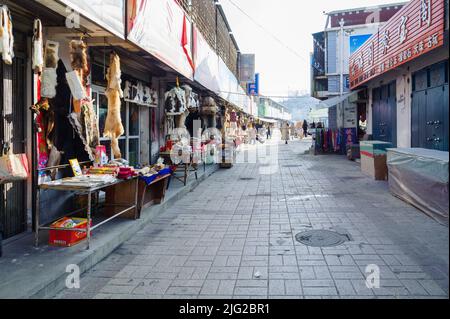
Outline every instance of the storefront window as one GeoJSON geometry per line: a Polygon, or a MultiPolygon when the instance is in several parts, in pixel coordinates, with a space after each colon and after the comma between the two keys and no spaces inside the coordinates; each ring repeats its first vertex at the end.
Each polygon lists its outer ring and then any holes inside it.
{"type": "MultiPolygon", "coordinates": [[[[140,145],[139,122],[139,107],[135,104],[122,101],[121,110],[121,114],[122,124],[124,128],[124,135],[119,138],[119,147],[123,158],[128,160],[133,167],[139,164],[140,145]]],[[[112,159],[111,143],[109,138],[104,138],[103,135],[107,115],[108,103],[105,93],[105,89],[102,87],[93,86],[92,91],[92,98],[94,101],[94,108],[98,116],[100,137],[101,144],[106,146],[108,159],[112,159]]]]}
{"type": "Polygon", "coordinates": [[[139,136],[139,108],[137,105],[133,104],[130,103],[129,110],[129,127],[130,125],[129,134],[131,136],[139,136]]]}

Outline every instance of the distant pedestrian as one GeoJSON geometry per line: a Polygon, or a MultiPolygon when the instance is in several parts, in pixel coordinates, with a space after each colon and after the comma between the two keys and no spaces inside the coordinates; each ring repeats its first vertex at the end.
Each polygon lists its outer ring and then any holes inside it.
{"type": "Polygon", "coordinates": [[[269,139],[271,138],[271,129],[270,125],[267,125],[267,131],[266,129],[267,139],[269,139]]]}
{"type": "Polygon", "coordinates": [[[304,137],[307,137],[308,135],[308,124],[306,120],[304,120],[303,123],[302,127],[303,129],[303,133],[304,137]]]}
{"type": "Polygon", "coordinates": [[[249,132],[250,144],[252,145],[256,144],[257,134],[256,128],[253,126],[249,127],[249,132]]]}
{"type": "Polygon", "coordinates": [[[281,127],[282,140],[286,141],[285,142],[287,145],[290,138],[290,130],[288,122],[284,123],[282,129],[281,127]]]}

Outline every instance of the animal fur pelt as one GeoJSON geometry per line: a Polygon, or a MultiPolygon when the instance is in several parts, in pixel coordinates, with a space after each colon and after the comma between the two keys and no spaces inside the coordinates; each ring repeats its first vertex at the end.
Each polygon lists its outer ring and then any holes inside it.
{"type": "Polygon", "coordinates": [[[70,43],[70,47],[71,65],[73,70],[76,71],[82,82],[82,85],[85,86],[87,82],[87,77],[89,70],[88,63],[88,59],[86,49],[87,51],[87,45],[81,40],[72,40],[70,43]]]}
{"type": "Polygon", "coordinates": [[[185,85],[182,86],[182,88],[185,92],[186,104],[187,108],[190,112],[194,112],[198,110],[200,104],[198,94],[194,93],[191,87],[190,86],[185,84],[185,85]]]}
{"type": "Polygon", "coordinates": [[[2,5],[0,8],[0,53],[2,54],[2,58],[5,63],[11,65],[14,57],[14,53],[13,49],[14,45],[14,38],[12,28],[12,24],[10,12],[6,5],[2,5]]]}
{"type": "Polygon", "coordinates": [[[95,159],[95,152],[96,146],[100,144],[99,138],[99,134],[96,115],[90,100],[86,99],[81,102],[81,112],[79,113],[72,112],[69,116],[69,120],[72,126],[73,127],[83,143],[88,154],[90,159],[93,160],[95,159]]]}
{"type": "Polygon", "coordinates": [[[167,115],[179,115],[185,112],[187,108],[186,105],[186,94],[184,90],[178,87],[176,87],[171,90],[165,93],[165,110],[167,115]]]}
{"type": "Polygon", "coordinates": [[[121,154],[118,142],[119,137],[124,134],[124,129],[122,124],[120,111],[121,105],[121,99],[123,96],[123,92],[121,88],[121,78],[120,59],[118,55],[113,52],[110,56],[110,65],[108,69],[107,76],[108,85],[107,87],[106,94],[108,101],[108,109],[103,136],[111,138],[111,144],[113,152],[115,158],[121,158],[121,154]]]}
{"type": "Polygon", "coordinates": [[[44,63],[43,44],[42,27],[41,20],[36,18],[34,22],[33,41],[32,66],[32,67],[35,73],[41,73],[44,63]]]}
{"type": "Polygon", "coordinates": [[[56,94],[57,76],[56,71],[59,59],[58,52],[59,54],[59,43],[47,40],[46,42],[44,58],[44,67],[42,71],[41,82],[41,96],[43,97],[54,98],[56,94]]]}

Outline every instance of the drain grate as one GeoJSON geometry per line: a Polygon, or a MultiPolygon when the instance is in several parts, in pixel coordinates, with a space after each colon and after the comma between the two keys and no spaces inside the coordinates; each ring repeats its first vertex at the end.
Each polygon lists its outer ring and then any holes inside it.
{"type": "Polygon", "coordinates": [[[348,237],[339,233],[327,230],[311,230],[309,231],[305,231],[297,234],[295,237],[297,241],[305,245],[313,247],[331,247],[340,245],[349,240],[348,237]]]}
{"type": "Polygon", "coordinates": [[[281,167],[288,168],[297,168],[302,166],[303,165],[293,164],[286,164],[288,165],[284,165],[281,167]]]}
{"type": "Polygon", "coordinates": [[[245,181],[255,180],[255,178],[249,177],[242,177],[238,179],[245,181]]]}

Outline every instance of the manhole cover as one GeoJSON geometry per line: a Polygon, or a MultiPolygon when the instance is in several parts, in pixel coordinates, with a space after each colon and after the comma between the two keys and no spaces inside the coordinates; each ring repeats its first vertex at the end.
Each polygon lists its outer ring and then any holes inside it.
{"type": "Polygon", "coordinates": [[[346,236],[333,231],[325,230],[312,230],[298,233],[295,237],[297,241],[305,245],[315,247],[328,247],[337,246],[343,243],[349,239],[346,236]]]}

